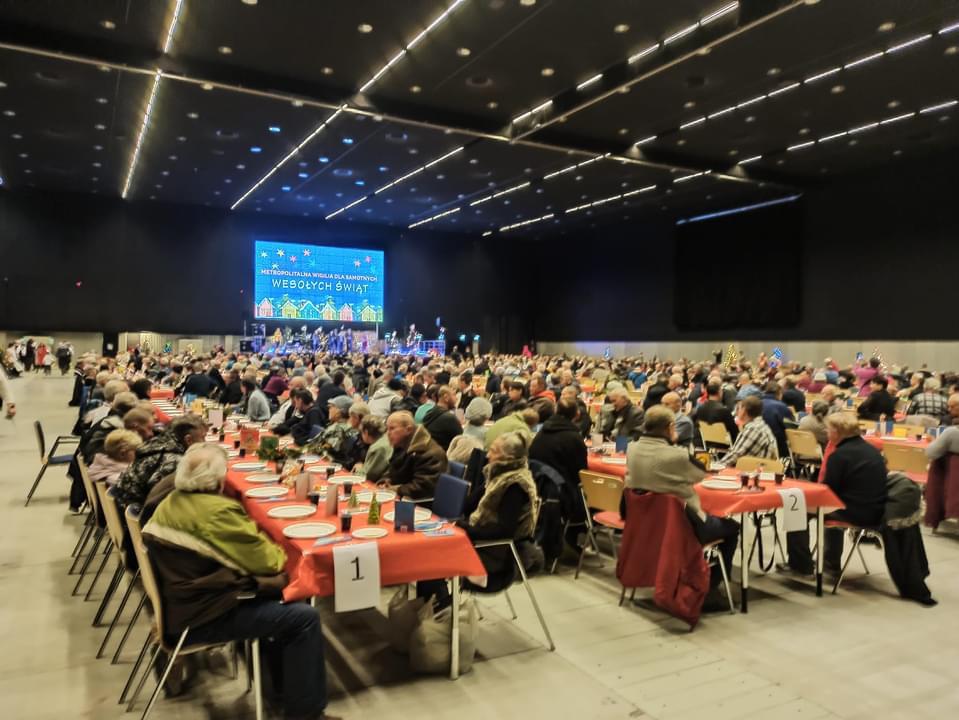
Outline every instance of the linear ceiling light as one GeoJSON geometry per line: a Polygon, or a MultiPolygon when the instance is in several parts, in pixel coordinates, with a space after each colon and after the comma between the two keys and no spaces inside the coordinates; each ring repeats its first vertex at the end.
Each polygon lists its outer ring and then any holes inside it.
{"type": "Polygon", "coordinates": [[[353,207],[368,199],[370,196],[366,195],[355,200],[343,207],[325,216],[325,219],[328,220],[353,207]]]}
{"type": "Polygon", "coordinates": [[[153,82],[142,119],[141,124],[135,143],[121,195],[123,199],[127,198],[138,162],[146,131],[149,126],[156,98],[163,74],[161,70],[156,70],[153,82]]]}
{"type": "Polygon", "coordinates": [[[701,221],[745,212],[786,203],[794,202],[802,196],[798,194],[772,200],[715,212],[679,220],[675,223],[679,225],[701,221]]]}
{"type": "Polygon", "coordinates": [[[517,228],[529,225],[535,223],[547,220],[554,217],[553,212],[545,215],[535,218],[504,226],[499,229],[500,232],[505,232],[517,228]]]}
{"type": "Polygon", "coordinates": [[[530,182],[528,181],[500,191],[476,200],[470,203],[470,207],[479,205],[491,200],[514,192],[530,186],[530,182]]]}
{"type": "Polygon", "coordinates": [[[599,73],[580,83],[576,88],[577,91],[581,91],[587,88],[602,79],[604,73],[599,73]]]}
{"type": "Polygon", "coordinates": [[[436,220],[449,215],[459,212],[461,208],[457,207],[437,214],[422,220],[413,223],[408,226],[408,229],[412,229],[416,227],[436,220]]]}
{"type": "Polygon", "coordinates": [[[178,25],[180,15],[184,1],[185,0],[175,0],[175,4],[169,27],[168,27],[163,48],[163,53],[165,54],[169,53],[178,25]]]}
{"type": "Polygon", "coordinates": [[[375,190],[373,195],[377,195],[404,182],[408,179],[443,161],[452,156],[457,154],[463,150],[465,146],[461,146],[423,165],[388,183],[375,190]]]}

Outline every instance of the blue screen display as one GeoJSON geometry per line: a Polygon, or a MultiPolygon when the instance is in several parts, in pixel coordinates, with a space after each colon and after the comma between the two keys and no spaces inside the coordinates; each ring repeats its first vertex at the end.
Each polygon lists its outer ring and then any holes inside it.
{"type": "Polygon", "coordinates": [[[384,253],[380,251],[256,240],[254,244],[254,260],[255,276],[254,287],[255,317],[259,319],[281,319],[344,323],[383,322],[384,253]]]}

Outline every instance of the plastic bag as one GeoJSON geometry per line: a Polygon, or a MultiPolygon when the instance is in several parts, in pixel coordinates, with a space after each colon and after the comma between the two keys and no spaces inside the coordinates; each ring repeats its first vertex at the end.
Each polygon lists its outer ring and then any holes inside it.
{"type": "Polygon", "coordinates": [[[424,598],[407,599],[409,594],[405,585],[397,591],[390,600],[388,606],[388,639],[393,649],[402,654],[409,654],[410,642],[410,637],[419,620],[418,613],[426,601],[424,598]]]}
{"type": "MultiPolygon", "coordinates": [[[[451,616],[452,608],[447,608],[434,616],[431,604],[426,604],[418,611],[419,623],[411,635],[409,646],[410,663],[413,670],[423,673],[446,674],[450,671],[451,629],[451,616]]],[[[472,598],[467,597],[460,603],[459,646],[459,673],[466,673],[471,669],[475,655],[478,632],[478,623],[476,609],[472,598]]]]}

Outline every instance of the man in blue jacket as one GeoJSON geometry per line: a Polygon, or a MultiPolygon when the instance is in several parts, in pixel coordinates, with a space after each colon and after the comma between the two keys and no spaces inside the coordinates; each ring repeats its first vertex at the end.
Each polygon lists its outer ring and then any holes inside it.
{"type": "Polygon", "coordinates": [[[762,397],[762,416],[764,421],[769,427],[776,439],[779,457],[788,457],[788,448],[785,430],[787,421],[793,426],[794,419],[791,409],[781,400],[782,392],[780,385],[774,381],[769,381],[765,387],[765,391],[762,397]]]}

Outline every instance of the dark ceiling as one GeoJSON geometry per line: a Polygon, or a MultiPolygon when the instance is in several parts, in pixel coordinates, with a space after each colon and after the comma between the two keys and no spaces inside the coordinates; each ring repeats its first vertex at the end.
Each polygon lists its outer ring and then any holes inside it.
{"type": "Polygon", "coordinates": [[[203,204],[243,212],[298,214],[331,223],[357,221],[485,234],[548,235],[587,223],[620,222],[652,214],[682,217],[782,198],[843,175],[959,146],[959,2],[955,0],[672,0],[665,2],[614,0],[366,0],[351,2],[285,0],[0,0],[0,176],[5,190],[32,187],[123,196],[129,201],[203,204]]]}

